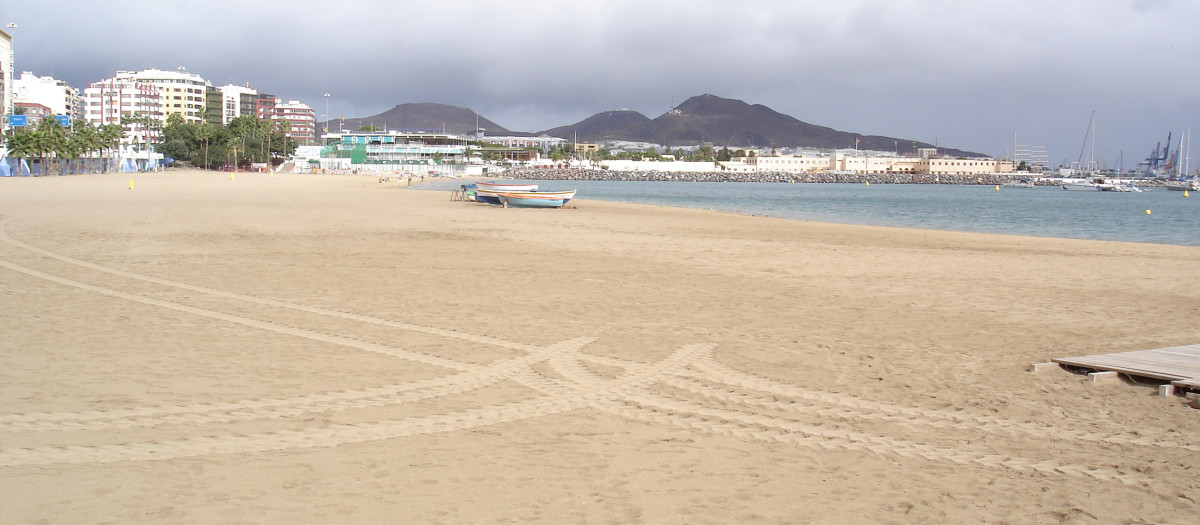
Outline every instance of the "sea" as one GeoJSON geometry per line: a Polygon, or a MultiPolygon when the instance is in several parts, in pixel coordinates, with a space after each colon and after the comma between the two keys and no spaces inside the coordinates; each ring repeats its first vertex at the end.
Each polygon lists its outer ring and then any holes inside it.
{"type": "MultiPolygon", "coordinates": [[[[1184,197],[1184,192],[1156,188],[1141,192],[1095,192],[1065,191],[1056,186],[1020,188],[973,185],[764,183],[742,182],[554,181],[536,181],[544,191],[577,189],[577,206],[588,200],[597,200],[704,209],[798,220],[971,232],[1193,246],[1200,246],[1200,194],[1184,197]]],[[[450,191],[471,180],[443,180],[420,186],[424,189],[450,191]]]]}

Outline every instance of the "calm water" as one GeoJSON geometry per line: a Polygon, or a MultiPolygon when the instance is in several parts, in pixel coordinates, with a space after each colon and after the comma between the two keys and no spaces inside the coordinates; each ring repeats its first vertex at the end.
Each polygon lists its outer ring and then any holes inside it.
{"type": "MultiPolygon", "coordinates": [[[[577,189],[580,202],[590,199],[718,210],[824,222],[1086,239],[1200,246],[1200,193],[1184,199],[1183,193],[1158,188],[1144,193],[1084,192],[1064,191],[1056,186],[1029,189],[986,186],[942,185],[724,183],[559,181],[539,181],[543,190],[577,189]]],[[[443,181],[425,188],[449,191],[458,187],[458,181],[443,181]]]]}

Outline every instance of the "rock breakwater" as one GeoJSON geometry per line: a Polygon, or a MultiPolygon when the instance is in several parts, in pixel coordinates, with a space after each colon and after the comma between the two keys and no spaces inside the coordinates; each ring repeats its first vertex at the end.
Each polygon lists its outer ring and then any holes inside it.
{"type": "MultiPolygon", "coordinates": [[[[519,179],[554,180],[618,181],[728,182],[816,183],[895,184],[948,184],[997,185],[1030,178],[1029,174],[944,174],[938,175],[922,174],[884,173],[873,174],[828,172],[813,173],[757,172],[753,173],[741,172],[618,171],[594,169],[546,169],[520,168],[506,172],[505,177],[519,179]]],[[[1039,181],[1034,179],[1037,185],[1056,185],[1054,181],[1039,181]]]]}

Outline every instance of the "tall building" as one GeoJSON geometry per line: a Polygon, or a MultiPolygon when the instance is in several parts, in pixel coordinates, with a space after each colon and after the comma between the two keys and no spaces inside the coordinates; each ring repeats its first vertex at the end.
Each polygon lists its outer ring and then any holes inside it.
{"type": "Polygon", "coordinates": [[[9,115],[13,114],[14,101],[12,80],[13,76],[13,63],[14,57],[13,52],[12,35],[0,29],[0,105],[3,118],[3,122],[2,126],[6,128],[9,115]]]}
{"type": "Polygon", "coordinates": [[[207,86],[205,92],[205,98],[204,121],[210,125],[219,127],[223,126],[223,118],[222,114],[223,102],[223,95],[219,89],[211,86],[207,86]]]}
{"type": "Polygon", "coordinates": [[[256,101],[258,92],[248,86],[239,86],[230,84],[217,88],[221,93],[221,109],[222,125],[228,125],[233,119],[243,115],[257,115],[256,101]]]}
{"type": "MultiPolygon", "coordinates": [[[[159,87],[149,83],[137,81],[127,76],[120,76],[92,83],[84,90],[85,109],[84,118],[90,123],[97,126],[112,124],[122,124],[122,117],[142,116],[165,124],[165,117],[162,105],[163,96],[159,87]]],[[[123,144],[142,147],[157,142],[161,135],[155,128],[142,124],[127,124],[123,144]]]]}
{"type": "Polygon", "coordinates": [[[316,120],[315,111],[308,106],[298,101],[289,101],[283,104],[277,99],[269,115],[270,120],[277,122],[286,122],[288,126],[288,136],[303,144],[311,144],[316,142],[316,120]]]}
{"type": "Polygon", "coordinates": [[[82,102],[79,90],[68,85],[63,81],[48,76],[40,77],[24,70],[14,83],[14,100],[17,105],[27,104],[44,106],[49,110],[51,115],[68,115],[74,120],[83,118],[82,102]]]}
{"type": "Polygon", "coordinates": [[[115,78],[124,78],[156,86],[160,90],[163,123],[172,114],[180,114],[186,123],[202,123],[205,119],[205,93],[209,83],[200,76],[186,72],[181,66],[178,71],[167,71],[152,69],[133,72],[118,71],[115,78]]]}
{"type": "Polygon", "coordinates": [[[274,95],[263,93],[258,93],[253,96],[254,108],[253,114],[264,120],[269,120],[275,105],[278,100],[274,95]]]}

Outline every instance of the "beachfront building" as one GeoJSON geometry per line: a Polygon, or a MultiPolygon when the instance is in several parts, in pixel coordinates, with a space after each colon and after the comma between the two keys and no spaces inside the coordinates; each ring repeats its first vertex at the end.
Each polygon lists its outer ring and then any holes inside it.
{"type": "Polygon", "coordinates": [[[827,156],[802,156],[791,155],[787,156],[744,156],[732,157],[730,161],[720,163],[726,170],[751,173],[760,171],[769,172],[804,173],[829,170],[832,165],[832,160],[827,156]]]}
{"type": "Polygon", "coordinates": [[[936,175],[950,175],[954,174],[967,175],[977,175],[999,173],[1012,173],[1014,169],[1013,161],[1006,159],[987,159],[983,158],[969,159],[942,158],[935,157],[920,160],[917,173],[936,175]]]}
{"type": "Polygon", "coordinates": [[[1012,160],[984,158],[961,159],[942,156],[925,152],[920,156],[915,157],[875,154],[863,152],[836,151],[825,155],[790,155],[733,157],[730,161],[720,163],[726,170],[749,173],[819,173],[824,172],[870,174],[904,174],[959,175],[1010,173],[1014,170],[1012,160]]]}
{"type": "MultiPolygon", "coordinates": [[[[165,124],[165,116],[162,104],[163,98],[160,88],[152,84],[135,80],[127,76],[117,76],[100,81],[91,83],[84,90],[84,119],[95,126],[114,124],[123,124],[123,119],[130,117],[142,117],[165,124]]],[[[126,123],[126,139],[128,144],[155,143],[160,136],[154,126],[149,126],[144,123],[126,123]]]]}
{"type": "Polygon", "coordinates": [[[286,134],[300,143],[307,144],[316,143],[316,118],[315,111],[308,106],[298,101],[289,101],[283,104],[276,98],[275,103],[264,114],[264,119],[279,123],[286,123],[286,134]]]}
{"type": "Polygon", "coordinates": [[[14,102],[14,113],[24,115],[30,124],[28,125],[37,125],[31,123],[36,123],[48,117],[53,117],[56,113],[50,108],[42,104],[31,102],[14,102]]]}
{"type": "Polygon", "coordinates": [[[204,122],[211,126],[219,127],[223,126],[222,105],[222,94],[217,88],[210,86],[206,86],[205,92],[204,113],[204,122]]]}
{"type": "MultiPolygon", "coordinates": [[[[50,115],[65,115],[70,116],[72,120],[83,118],[81,94],[79,90],[68,85],[63,81],[55,79],[49,76],[39,76],[25,70],[14,82],[14,104],[19,107],[46,107],[50,115]]],[[[26,116],[32,116],[27,111],[26,116]]]]}
{"type": "Polygon", "coordinates": [[[560,148],[568,142],[566,139],[542,135],[537,137],[491,136],[479,139],[487,143],[509,148],[533,148],[542,152],[546,152],[556,148],[560,148]]]}
{"type": "Polygon", "coordinates": [[[177,114],[181,116],[185,123],[202,123],[205,119],[205,93],[209,83],[198,75],[188,73],[181,67],[175,71],[167,71],[152,69],[131,72],[119,70],[114,78],[127,78],[134,81],[150,84],[158,87],[161,99],[162,119],[163,124],[170,115],[177,114]]]}
{"type": "Polygon", "coordinates": [[[418,131],[414,132],[387,131],[383,132],[349,132],[326,134],[321,137],[323,144],[319,159],[306,166],[297,165],[295,169],[330,170],[388,173],[393,172],[420,173],[458,173],[466,160],[466,153],[474,137],[448,133],[418,131]]]}
{"type": "Polygon", "coordinates": [[[244,115],[257,115],[257,101],[259,93],[248,86],[240,86],[230,84],[216,88],[221,94],[221,125],[226,126],[235,118],[244,115]]]}
{"type": "Polygon", "coordinates": [[[91,83],[84,90],[84,107],[83,118],[93,126],[122,125],[125,130],[120,145],[121,169],[129,171],[155,168],[158,161],[162,160],[162,155],[152,151],[152,146],[161,141],[161,126],[151,125],[152,121],[166,123],[162,104],[163,98],[159,86],[135,80],[128,76],[116,76],[105,80],[91,83]],[[140,121],[144,118],[150,122],[140,121]]]}
{"type": "Polygon", "coordinates": [[[13,114],[14,106],[13,107],[14,97],[12,80],[14,71],[12,38],[10,34],[0,29],[0,106],[2,114],[3,127],[7,129],[9,115],[13,114]]]}

